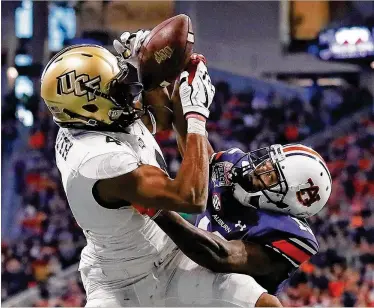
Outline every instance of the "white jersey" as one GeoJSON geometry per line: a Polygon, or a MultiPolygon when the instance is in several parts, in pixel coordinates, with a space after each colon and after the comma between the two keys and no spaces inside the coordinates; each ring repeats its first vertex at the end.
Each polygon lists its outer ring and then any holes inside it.
{"type": "Polygon", "coordinates": [[[73,129],[60,129],[56,142],[56,162],[61,174],[64,189],[72,212],[77,222],[83,230],[87,240],[87,245],[82,251],[79,269],[95,268],[120,269],[127,275],[123,279],[139,278],[151,272],[155,262],[160,262],[175,249],[175,245],[165,233],[158,227],[154,221],[145,216],[140,215],[134,208],[124,202],[125,206],[118,209],[109,209],[102,206],[97,202],[93,193],[93,189],[96,182],[101,179],[111,178],[131,172],[143,164],[153,165],[165,170],[166,165],[160,149],[156,141],[142,122],[138,120],[128,128],[126,133],[99,132],[73,129]]]}

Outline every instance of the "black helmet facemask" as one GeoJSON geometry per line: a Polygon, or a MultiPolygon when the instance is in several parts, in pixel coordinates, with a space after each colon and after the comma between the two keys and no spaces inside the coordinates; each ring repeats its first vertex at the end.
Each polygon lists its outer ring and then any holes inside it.
{"type": "Polygon", "coordinates": [[[108,86],[108,94],[102,93],[101,91],[82,85],[85,90],[103,98],[110,100],[116,107],[110,110],[108,116],[114,123],[106,126],[111,129],[118,129],[122,130],[130,125],[143,116],[149,108],[144,103],[141,107],[137,107],[136,103],[143,90],[143,85],[139,82],[136,68],[128,63],[119,65],[120,68],[120,73],[112,80],[108,86]]]}
{"type": "Polygon", "coordinates": [[[245,153],[233,166],[231,171],[232,175],[233,187],[234,190],[238,188],[237,183],[246,195],[248,204],[250,201],[254,206],[257,202],[248,199],[250,196],[258,202],[259,196],[264,195],[270,202],[271,200],[268,196],[268,192],[275,193],[283,196],[282,201],[288,190],[288,186],[282,171],[277,162],[282,153],[278,153],[279,149],[279,145],[273,145],[269,147],[265,147],[245,153]],[[267,186],[261,176],[271,172],[275,172],[278,179],[277,183],[267,186]],[[256,168],[269,160],[271,161],[273,168],[262,172],[255,172],[256,168]],[[255,176],[261,183],[263,187],[260,189],[254,187],[254,183],[253,180],[255,176]]]}

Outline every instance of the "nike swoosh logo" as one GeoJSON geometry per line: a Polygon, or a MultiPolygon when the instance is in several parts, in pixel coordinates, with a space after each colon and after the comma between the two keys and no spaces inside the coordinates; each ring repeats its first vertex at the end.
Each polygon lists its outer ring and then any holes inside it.
{"type": "Polygon", "coordinates": [[[204,84],[202,79],[200,75],[199,77],[203,85],[205,94],[205,101],[204,106],[207,107],[208,107],[208,95],[207,90],[205,84],[204,84]]]}

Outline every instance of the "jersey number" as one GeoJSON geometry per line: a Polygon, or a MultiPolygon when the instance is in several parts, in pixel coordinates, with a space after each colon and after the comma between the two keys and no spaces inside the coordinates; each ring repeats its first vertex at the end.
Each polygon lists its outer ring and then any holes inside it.
{"type": "MultiPolygon", "coordinates": [[[[199,221],[198,225],[198,229],[199,228],[206,231],[208,230],[208,226],[210,223],[209,217],[205,216],[199,221]]],[[[216,235],[222,239],[227,240],[217,231],[213,231],[215,232],[211,232],[216,235]]]]}
{"type": "Polygon", "coordinates": [[[312,230],[310,228],[307,223],[303,222],[298,219],[294,217],[291,217],[298,225],[301,230],[309,232],[309,233],[313,234],[312,230]]]}
{"type": "Polygon", "coordinates": [[[61,156],[66,162],[67,156],[68,154],[73,145],[72,141],[70,141],[68,137],[67,137],[63,134],[62,133],[58,140],[56,143],[56,149],[61,156]]]}

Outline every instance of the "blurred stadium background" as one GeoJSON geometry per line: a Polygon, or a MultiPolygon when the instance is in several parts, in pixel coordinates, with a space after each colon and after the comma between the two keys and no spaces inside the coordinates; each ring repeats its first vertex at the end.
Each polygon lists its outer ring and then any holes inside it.
{"type": "MultiPolygon", "coordinates": [[[[1,245],[1,298],[3,306],[66,307],[85,305],[85,297],[77,270],[80,250],[86,243],[68,208],[54,161],[54,139],[58,128],[52,121],[39,95],[41,69],[62,46],[79,43],[94,43],[111,48],[112,40],[124,31],[151,28],[172,15],[184,13],[191,17],[196,35],[195,50],[206,55],[212,77],[217,89],[214,106],[209,124],[209,137],[217,150],[237,146],[243,149],[253,149],[267,144],[301,141],[316,148],[326,158],[334,179],[333,192],[328,205],[319,215],[311,219],[311,225],[319,240],[321,251],[295,275],[280,297],[285,306],[374,306],[374,118],[373,114],[374,72],[374,1],[366,1],[197,2],[163,1],[120,2],[110,1],[23,1],[1,1],[1,104],[2,136],[1,159],[1,245]]],[[[162,145],[171,175],[178,171],[180,161],[173,132],[158,134],[157,139],[162,145]]]]}

